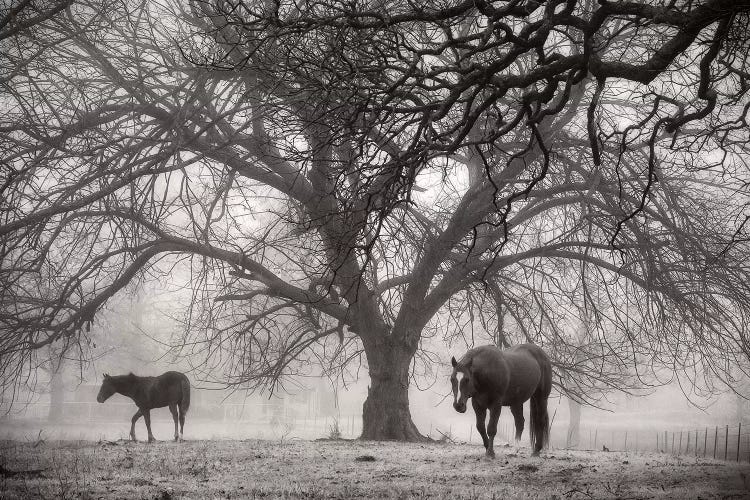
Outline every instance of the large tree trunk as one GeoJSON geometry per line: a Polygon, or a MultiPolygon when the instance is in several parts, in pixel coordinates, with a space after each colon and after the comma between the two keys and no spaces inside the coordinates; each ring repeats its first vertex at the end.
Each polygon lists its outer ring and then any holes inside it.
{"type": "Polygon", "coordinates": [[[577,448],[580,442],[580,429],[581,407],[580,403],[577,402],[570,398],[568,398],[570,412],[569,423],[566,441],[566,448],[577,448]]]}
{"type": "Polygon", "coordinates": [[[403,343],[395,341],[392,335],[373,342],[364,341],[365,350],[367,357],[371,382],[366,400],[363,406],[363,429],[360,439],[367,440],[427,441],[426,437],[421,435],[411,418],[408,395],[409,379],[409,368],[414,352],[403,343]]]}
{"type": "Polygon", "coordinates": [[[58,422],[62,420],[63,416],[63,407],[65,392],[65,387],[62,370],[62,366],[58,366],[57,370],[51,372],[50,397],[50,404],[47,418],[49,422],[58,422]]]}

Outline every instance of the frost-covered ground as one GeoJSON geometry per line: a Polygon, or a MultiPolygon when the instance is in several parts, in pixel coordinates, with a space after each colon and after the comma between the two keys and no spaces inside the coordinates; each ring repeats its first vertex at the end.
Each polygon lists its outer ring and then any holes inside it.
{"type": "Polygon", "coordinates": [[[428,444],[346,441],[304,441],[295,439],[287,442],[251,440],[161,441],[153,444],[118,441],[3,441],[0,445],[0,495],[4,498],[149,498],[483,498],[748,498],[750,494],[750,465],[637,453],[550,450],[540,458],[531,457],[528,448],[501,447],[495,461],[483,459],[483,450],[479,445],[428,444]]]}

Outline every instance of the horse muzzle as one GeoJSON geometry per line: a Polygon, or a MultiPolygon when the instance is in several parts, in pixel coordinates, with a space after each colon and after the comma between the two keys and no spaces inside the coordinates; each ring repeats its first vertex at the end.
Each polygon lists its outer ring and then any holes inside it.
{"type": "Polygon", "coordinates": [[[467,408],[465,403],[459,402],[455,402],[453,405],[455,410],[460,413],[465,413],[467,408]]]}

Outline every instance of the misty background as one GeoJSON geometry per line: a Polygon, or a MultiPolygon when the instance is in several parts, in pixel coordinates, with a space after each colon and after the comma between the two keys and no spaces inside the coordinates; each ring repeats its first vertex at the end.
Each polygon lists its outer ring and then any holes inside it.
{"type": "MultiPolygon", "coordinates": [[[[45,365],[38,372],[34,387],[19,393],[13,406],[7,405],[0,421],[0,439],[45,440],[109,440],[128,439],[129,421],[136,408],[131,400],[117,393],[102,405],[95,401],[103,373],[115,375],[131,372],[141,376],[154,376],[168,370],[185,371],[192,383],[191,404],[186,421],[186,439],[261,439],[283,441],[291,439],[356,439],[362,432],[362,407],[369,383],[365,365],[343,377],[316,373],[282,379],[278,385],[259,387],[254,392],[227,386],[207,377],[203,367],[192,366],[189,359],[175,357],[182,347],[173,343],[180,338],[181,319],[189,292],[178,287],[148,287],[113,302],[92,327],[96,356],[81,369],[80,360],[66,359],[52,371],[45,365]]],[[[683,387],[676,381],[629,393],[614,390],[602,395],[595,403],[582,406],[555,387],[549,401],[552,448],[668,451],[682,447],[682,452],[695,453],[697,430],[698,452],[711,455],[715,438],[719,457],[727,445],[734,456],[737,442],[742,460],[750,451],[748,400],[727,388],[712,395],[697,393],[694,387],[683,387]],[[672,443],[672,436],[681,436],[683,443],[672,443]]],[[[434,349],[441,360],[433,373],[416,379],[409,392],[414,422],[423,434],[435,440],[481,444],[472,413],[458,414],[453,408],[449,380],[451,355],[460,356],[468,347],[463,343],[436,342],[434,349]]],[[[152,425],[157,439],[170,440],[173,421],[167,407],[152,411],[152,425]]],[[[512,415],[507,407],[501,414],[498,437],[500,444],[515,445],[512,415]]],[[[135,428],[140,440],[145,438],[145,425],[141,419],[135,428]]],[[[519,445],[528,447],[528,427],[519,445]]],[[[488,334],[476,331],[478,343],[488,334]]],[[[528,424],[528,404],[523,408],[528,424]]]]}
{"type": "MultiPolygon", "coordinates": [[[[750,202],[747,135],[750,5],[747,1],[657,2],[636,8],[620,2],[328,2],[81,1],[23,2],[0,18],[0,435],[10,439],[125,439],[134,405],[119,395],[100,405],[94,399],[104,374],[158,375],[168,369],[185,372],[194,386],[185,434],[188,439],[259,438],[278,440],[328,438],[479,443],[472,417],[451,410],[449,359],[483,343],[504,347],[530,342],[543,348],[553,363],[554,388],[548,404],[553,447],[721,453],[750,458],[746,399],[750,394],[750,202]]],[[[167,410],[154,410],[155,436],[167,440],[171,423],[167,410]]],[[[500,439],[511,442],[508,411],[501,416],[500,439]]]]}

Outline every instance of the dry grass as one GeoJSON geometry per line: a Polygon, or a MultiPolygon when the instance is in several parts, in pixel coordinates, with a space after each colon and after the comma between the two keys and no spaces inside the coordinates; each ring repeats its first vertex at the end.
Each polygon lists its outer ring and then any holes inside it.
{"type": "Polygon", "coordinates": [[[137,498],[156,499],[185,498],[482,498],[747,498],[750,494],[750,466],[736,464],[656,455],[553,450],[538,458],[530,457],[529,449],[501,448],[495,461],[484,460],[482,447],[476,445],[410,444],[349,441],[260,441],[212,440],[200,441],[146,443],[71,441],[33,443],[2,441],[0,452],[0,495],[4,498],[137,498]],[[35,473],[19,472],[40,469],[44,471],[35,473]]]}

